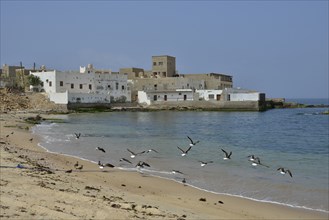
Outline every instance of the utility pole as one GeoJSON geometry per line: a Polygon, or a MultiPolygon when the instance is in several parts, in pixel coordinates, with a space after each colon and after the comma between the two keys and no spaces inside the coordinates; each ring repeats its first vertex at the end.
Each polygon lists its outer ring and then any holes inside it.
{"type": "Polygon", "coordinates": [[[22,64],[22,62],[20,62],[20,71],[21,69],[20,73],[21,77],[20,75],[22,82],[22,86],[25,92],[25,87],[24,76],[24,72],[22,64]]]}

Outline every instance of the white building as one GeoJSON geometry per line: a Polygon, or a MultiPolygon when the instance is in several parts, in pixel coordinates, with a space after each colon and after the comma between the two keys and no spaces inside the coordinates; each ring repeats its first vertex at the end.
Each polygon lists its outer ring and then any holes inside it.
{"type": "Polygon", "coordinates": [[[225,101],[261,101],[265,102],[265,95],[266,94],[255,91],[238,88],[227,88],[223,90],[222,95],[222,100],[225,101]]]}
{"type": "Polygon", "coordinates": [[[199,100],[214,101],[219,101],[221,100],[222,90],[195,90],[195,92],[199,94],[199,100]]]}
{"type": "Polygon", "coordinates": [[[37,76],[41,79],[42,83],[39,90],[46,92],[51,100],[58,104],[79,103],[99,103],[122,102],[131,102],[131,93],[129,88],[127,85],[127,75],[112,74],[111,71],[95,71],[90,63],[87,67],[80,67],[80,72],[62,72],[54,70],[52,71],[30,72],[30,74],[37,76]]]}
{"type": "Polygon", "coordinates": [[[152,103],[167,102],[174,102],[189,101],[193,101],[194,99],[194,93],[192,89],[178,89],[174,90],[169,90],[161,91],[157,90],[149,91],[138,91],[138,103],[140,104],[144,104],[151,105],[152,103]]]}

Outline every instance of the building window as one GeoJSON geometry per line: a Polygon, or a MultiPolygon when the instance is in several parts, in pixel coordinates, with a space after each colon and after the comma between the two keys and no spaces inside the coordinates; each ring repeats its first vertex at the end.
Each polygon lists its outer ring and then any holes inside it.
{"type": "Polygon", "coordinates": [[[164,101],[167,101],[167,95],[164,95],[164,101]]]}
{"type": "Polygon", "coordinates": [[[153,66],[156,66],[156,62],[153,62],[153,66]]]}
{"type": "Polygon", "coordinates": [[[157,84],[154,85],[154,90],[157,90],[157,84]]]}
{"type": "Polygon", "coordinates": [[[122,90],[126,89],[125,88],[123,84],[122,86],[122,90]]]}
{"type": "Polygon", "coordinates": [[[83,89],[83,84],[81,84],[79,85],[80,89],[83,89]]]}
{"type": "Polygon", "coordinates": [[[154,95],[153,98],[154,101],[157,101],[157,95],[154,95]]]}
{"type": "Polygon", "coordinates": [[[162,66],[163,64],[163,62],[159,62],[159,65],[162,66]]]}
{"type": "Polygon", "coordinates": [[[209,94],[208,97],[210,99],[214,99],[214,94],[209,94]]]}
{"type": "Polygon", "coordinates": [[[111,85],[108,85],[108,89],[111,89],[111,85]]]}
{"type": "Polygon", "coordinates": [[[52,87],[52,81],[49,81],[49,87],[52,87]]]}
{"type": "Polygon", "coordinates": [[[71,89],[74,89],[74,84],[72,82],[71,87],[71,89]]]}
{"type": "Polygon", "coordinates": [[[116,83],[116,89],[117,91],[119,87],[119,83],[116,83]]]}
{"type": "Polygon", "coordinates": [[[230,94],[228,94],[227,97],[227,101],[230,101],[230,94]]]}
{"type": "Polygon", "coordinates": [[[92,90],[92,86],[93,85],[89,84],[89,90],[92,90]]]}
{"type": "Polygon", "coordinates": [[[60,81],[60,86],[63,86],[63,81],[60,81]]]}

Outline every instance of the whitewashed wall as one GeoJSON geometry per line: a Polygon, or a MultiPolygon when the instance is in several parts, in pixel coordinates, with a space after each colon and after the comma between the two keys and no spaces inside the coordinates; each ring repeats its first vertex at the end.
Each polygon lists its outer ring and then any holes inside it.
{"type": "Polygon", "coordinates": [[[95,83],[96,93],[104,93],[109,95],[112,96],[114,102],[125,96],[126,102],[131,102],[131,92],[128,86],[127,80],[127,75],[117,74],[107,74],[101,73],[103,74],[95,74],[95,83]]]}
{"type": "Polygon", "coordinates": [[[105,94],[97,94],[79,93],[68,93],[68,102],[73,103],[110,103],[110,101],[109,97],[105,94]]]}
{"type": "Polygon", "coordinates": [[[162,92],[160,91],[148,91],[146,92],[142,91],[138,91],[138,103],[142,104],[145,103],[149,105],[153,102],[162,102],[169,101],[167,102],[180,101],[193,101],[193,91],[190,89],[183,89],[185,90],[167,91],[162,92]],[[186,100],[184,100],[184,95],[186,95],[186,100]],[[154,96],[156,96],[156,101],[154,100],[154,96]],[[167,100],[165,100],[165,96],[167,96],[167,100]]]}
{"type": "Polygon", "coordinates": [[[57,92],[56,85],[56,70],[52,71],[42,72],[30,72],[30,74],[37,76],[38,76],[43,83],[43,87],[42,87],[45,91],[47,93],[52,93],[57,92]]]}
{"type": "Polygon", "coordinates": [[[150,105],[151,103],[150,99],[148,97],[146,92],[142,91],[138,91],[138,103],[141,104],[145,104],[150,105]]]}
{"type": "Polygon", "coordinates": [[[68,104],[68,93],[67,91],[63,93],[48,93],[49,99],[57,104],[68,104]]]}
{"type": "Polygon", "coordinates": [[[229,94],[230,96],[230,101],[259,101],[259,93],[231,93],[229,94]]]}
{"type": "MultiPolygon", "coordinates": [[[[86,103],[86,100],[91,100],[91,103],[98,102],[103,99],[106,104],[107,100],[131,102],[131,92],[128,86],[127,79],[127,75],[123,75],[108,73],[95,73],[89,69],[81,68],[80,66],[80,72],[60,72],[56,71],[38,72],[30,72],[30,74],[40,77],[40,78],[43,83],[43,88],[46,93],[64,93],[68,91],[69,94],[91,94],[86,96],[86,99],[81,95],[80,101],[84,100],[83,103],[86,103]]],[[[62,103],[63,101],[55,95],[55,100],[62,103]]],[[[69,102],[75,102],[72,95],[72,99],[68,99],[69,102]]],[[[59,94],[58,97],[62,97],[63,95],[59,94]]]]}
{"type": "Polygon", "coordinates": [[[199,94],[199,98],[207,101],[212,100],[217,100],[217,95],[221,95],[222,94],[222,90],[196,90],[195,92],[199,94]],[[210,99],[209,96],[213,96],[215,98],[210,99]]]}

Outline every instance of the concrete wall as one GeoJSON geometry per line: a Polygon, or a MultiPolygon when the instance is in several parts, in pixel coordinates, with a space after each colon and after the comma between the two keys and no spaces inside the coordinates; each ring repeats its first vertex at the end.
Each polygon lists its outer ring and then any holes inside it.
{"type": "Polygon", "coordinates": [[[238,101],[234,102],[226,101],[196,101],[174,102],[169,102],[160,101],[156,102],[151,102],[153,103],[145,108],[156,109],[168,109],[177,108],[177,109],[181,108],[198,109],[208,110],[229,111],[259,111],[264,110],[259,104],[259,102],[255,101],[238,101]]]}

